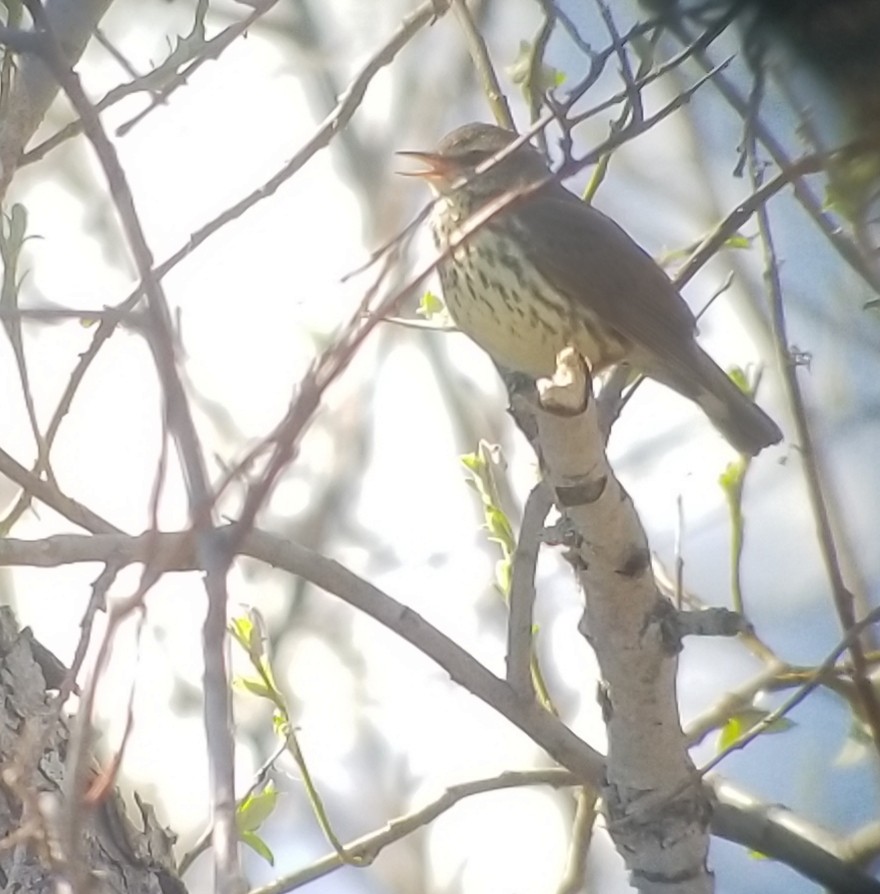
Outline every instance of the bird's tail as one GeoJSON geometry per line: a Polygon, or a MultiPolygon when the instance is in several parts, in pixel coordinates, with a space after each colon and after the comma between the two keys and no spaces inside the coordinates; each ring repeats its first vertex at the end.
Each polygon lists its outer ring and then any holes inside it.
{"type": "Polygon", "coordinates": [[[699,346],[695,345],[696,351],[688,358],[687,369],[665,370],[658,376],[653,370],[649,373],[696,402],[706,414],[717,429],[733,447],[742,453],[755,456],[764,448],[782,440],[783,435],[776,423],[745,393],[730,378],[699,346]]]}

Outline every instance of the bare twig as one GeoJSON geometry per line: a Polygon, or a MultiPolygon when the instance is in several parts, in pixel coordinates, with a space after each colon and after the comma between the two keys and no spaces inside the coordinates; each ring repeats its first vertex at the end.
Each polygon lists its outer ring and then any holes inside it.
{"type": "Polygon", "coordinates": [[[23,466],[0,447],[0,472],[20,486],[25,493],[38,499],[75,524],[94,533],[122,533],[121,530],[82,504],[62,493],[56,484],[45,481],[23,466]]]}
{"type": "MultiPolygon", "coordinates": [[[[254,0],[250,4],[253,8],[245,18],[228,26],[212,38],[204,43],[198,56],[170,77],[165,77],[165,62],[156,69],[134,78],[131,82],[115,87],[94,105],[97,111],[103,111],[130,95],[147,91],[154,93],[154,100],[149,106],[121,128],[125,132],[159,104],[164,103],[175,90],[187,83],[197,69],[207,61],[218,59],[224,50],[229,46],[272,8],[279,0],[254,0]],[[163,78],[161,88],[154,90],[153,85],[159,77],[163,78]]],[[[83,123],[79,119],[69,123],[22,155],[20,166],[38,161],[67,140],[83,132],[83,123]]]]}
{"type": "Polygon", "coordinates": [[[507,651],[507,680],[523,699],[532,700],[535,694],[531,669],[533,652],[533,609],[535,594],[535,574],[543,527],[548,513],[553,504],[552,493],[543,480],[534,486],[525,503],[522,521],[513,558],[510,590],[507,651]]]}
{"type": "MultiPolygon", "coordinates": [[[[529,49],[527,70],[523,85],[529,106],[529,118],[532,123],[539,117],[541,105],[546,89],[543,76],[545,52],[560,14],[553,0],[537,0],[543,12],[543,19],[536,36],[529,49]]],[[[541,131],[538,136],[539,145],[545,156],[549,153],[545,132],[541,131]]]]}
{"type": "MultiPolygon", "coordinates": [[[[251,11],[244,19],[229,26],[199,47],[196,57],[184,64],[182,68],[167,80],[158,90],[154,91],[149,105],[117,129],[117,135],[121,137],[127,134],[154,109],[166,103],[173,92],[185,85],[198,69],[208,61],[217,60],[227,47],[240,37],[247,34],[248,30],[277,4],[278,0],[249,0],[248,5],[252,7],[251,11]]],[[[204,10],[207,11],[208,3],[204,1],[204,10]]]]}
{"type": "MultiPolygon", "coordinates": [[[[401,49],[446,6],[427,0],[404,20],[396,31],[367,61],[351,81],[334,108],[318,127],[312,136],[284,166],[258,189],[248,195],[194,232],[186,243],[153,269],[155,280],[160,280],[209,238],[226,225],[237,219],[261,201],[271,195],[306,164],[317,152],[326,147],[357,111],[373,78],[382,68],[391,63],[401,49]]],[[[104,344],[140,300],[143,288],[140,284],[124,301],[103,315],[88,350],[81,355],[49,424],[46,439],[50,445],[64,417],[69,411],[74,397],[88,370],[104,344]]]]}
{"type": "MultiPolygon", "coordinates": [[[[297,544],[258,530],[238,530],[236,525],[217,530],[227,543],[239,542],[242,554],[298,575],[342,599],[398,634],[444,668],[454,680],[488,703],[534,739],[559,762],[586,780],[598,783],[602,770],[601,756],[543,708],[534,704],[523,704],[510,686],[479,663],[467,652],[419,616],[340,564],[297,544]]],[[[8,538],[0,540],[0,565],[24,564],[48,567],[86,561],[106,561],[108,555],[126,564],[136,562],[149,563],[153,573],[199,569],[199,557],[194,553],[192,532],[185,531],[177,533],[151,532],[134,537],[123,535],[57,535],[35,543],[8,538]]]]}
{"type": "MultiPolygon", "coordinates": [[[[448,787],[441,796],[429,804],[407,815],[395,818],[382,829],[364,836],[345,845],[345,853],[358,858],[359,865],[370,865],[383,849],[418,830],[426,827],[438,817],[465,798],[488,792],[534,785],[547,785],[557,788],[575,785],[577,778],[563,769],[520,771],[509,771],[495,777],[467,782],[448,787]]],[[[337,853],[331,853],[299,871],[279,878],[267,885],[255,889],[249,894],[283,894],[301,887],[338,869],[344,865],[337,853]]]]}
{"type": "MultiPolygon", "coordinates": [[[[847,237],[830,214],[824,210],[823,203],[801,176],[793,180],[793,189],[795,197],[829,242],[852,269],[875,291],[880,291],[880,285],[872,269],[865,261],[857,245],[847,237]]],[[[792,161],[782,145],[763,122],[759,119],[754,122],[754,134],[783,172],[792,166],[792,161]]],[[[721,75],[712,79],[715,87],[737,114],[743,119],[748,115],[748,103],[728,77],[721,75]]],[[[692,45],[693,38],[679,18],[669,22],[669,29],[684,45],[692,45]]],[[[693,53],[693,58],[705,72],[713,70],[714,66],[707,53],[701,48],[693,53]]]]}
{"type": "Polygon", "coordinates": [[[555,894],[579,894],[586,889],[586,870],[588,853],[596,820],[599,816],[599,799],[596,790],[591,787],[583,786],[577,792],[575,798],[576,806],[572,825],[566,865],[561,882],[555,894]]]}
{"type": "Polygon", "coordinates": [[[514,129],[513,117],[506,97],[501,87],[484,39],[478,29],[465,0],[452,0],[452,6],[465,38],[475,68],[481,80],[484,92],[498,124],[509,129],[514,129]]]}
{"type": "MultiPolygon", "coordinates": [[[[609,33],[614,51],[620,64],[620,75],[624,83],[624,90],[627,100],[627,106],[618,126],[622,126],[626,115],[631,115],[631,121],[638,126],[644,119],[644,110],[641,98],[641,92],[637,84],[637,75],[633,73],[629,58],[626,49],[626,45],[622,40],[610,9],[604,0],[595,0],[601,16],[609,33]]],[[[644,77],[647,72],[639,71],[638,76],[644,77]]]]}
{"type": "MultiPolygon", "coordinates": [[[[805,405],[797,378],[797,365],[789,349],[784,300],[767,207],[762,205],[757,208],[757,222],[764,250],[765,278],[769,294],[773,335],[778,363],[795,424],[810,504],[817,529],[817,536],[836,611],[844,632],[852,629],[856,622],[853,596],[843,578],[823,490],[820,462],[813,439],[805,405]]],[[[863,645],[857,637],[849,646],[854,669],[853,680],[859,694],[863,716],[871,730],[874,746],[880,754],[880,703],[869,678],[863,645]]],[[[754,143],[751,139],[746,146],[753,188],[760,188],[762,176],[754,143]]]]}
{"type": "MultiPolygon", "coordinates": [[[[179,375],[171,318],[162,288],[152,269],[153,259],[137,214],[125,172],[93,106],[88,99],[75,72],[68,65],[40,3],[32,0],[27,4],[36,23],[46,34],[46,61],[81,119],[103,170],[145,292],[152,330],[148,339],[163,390],[167,420],[186,473],[189,507],[203,565],[208,602],[204,631],[205,722],[210,759],[214,828],[215,882],[221,894],[236,894],[242,885],[234,817],[234,747],[230,727],[231,708],[224,652],[227,597],[225,579],[230,558],[219,549],[211,518],[213,503],[199,440],[179,375]]],[[[79,800],[73,797],[71,807],[79,800]]]]}
{"type": "Polygon", "coordinates": [[[102,571],[92,585],[92,593],[80,623],[80,635],[67,676],[60,689],[56,702],[57,710],[61,711],[71,692],[75,691],[77,677],[87,654],[96,615],[100,611],[105,611],[107,606],[106,597],[120,570],[118,564],[111,561],[107,563],[102,571]]]}
{"type": "Polygon", "coordinates": [[[776,709],[769,713],[727,747],[714,756],[700,768],[700,774],[705,775],[717,766],[734,751],[743,749],[804,701],[823,681],[834,668],[840,656],[849,649],[851,655],[853,644],[857,642],[863,630],[880,622],[880,608],[876,608],[847,630],[845,635],[828,654],[823,662],[812,671],[810,678],[776,709]]]}
{"type": "Polygon", "coordinates": [[[806,174],[821,171],[828,163],[830,156],[826,154],[814,154],[797,159],[772,179],[761,185],[749,196],[735,207],[700,243],[672,279],[678,289],[682,289],[696,274],[753,215],[768,202],[771,197],[806,174]]]}

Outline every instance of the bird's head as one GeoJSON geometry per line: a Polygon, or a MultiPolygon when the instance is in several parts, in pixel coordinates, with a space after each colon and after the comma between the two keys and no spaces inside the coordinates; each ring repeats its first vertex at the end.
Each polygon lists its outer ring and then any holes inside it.
{"type": "Polygon", "coordinates": [[[451,196],[466,182],[469,195],[481,202],[531,184],[546,177],[549,169],[543,155],[525,142],[495,164],[490,161],[504,151],[518,136],[515,132],[484,123],[473,123],[458,128],[444,137],[435,151],[404,151],[396,154],[421,162],[424,166],[421,170],[405,173],[425,180],[437,195],[451,196]]]}

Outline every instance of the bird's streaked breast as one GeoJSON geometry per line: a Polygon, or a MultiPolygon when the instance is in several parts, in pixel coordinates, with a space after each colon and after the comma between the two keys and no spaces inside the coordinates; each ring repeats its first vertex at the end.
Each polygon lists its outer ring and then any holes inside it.
{"type": "MultiPolygon", "coordinates": [[[[446,304],[454,323],[505,368],[535,376],[551,376],[556,369],[556,355],[566,346],[572,345],[588,360],[595,371],[620,360],[625,352],[621,342],[603,328],[586,306],[574,307],[554,290],[507,233],[503,218],[483,225],[437,265],[446,304]]],[[[459,224],[456,218],[465,216],[440,200],[432,222],[436,246],[442,250],[447,248],[459,224]]]]}

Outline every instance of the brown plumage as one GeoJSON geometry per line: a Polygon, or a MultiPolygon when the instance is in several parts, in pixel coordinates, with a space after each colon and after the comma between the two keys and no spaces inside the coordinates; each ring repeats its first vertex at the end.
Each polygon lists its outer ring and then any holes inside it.
{"type": "MultiPolygon", "coordinates": [[[[479,229],[438,266],[447,307],[457,326],[485,349],[503,367],[537,376],[553,374],[558,351],[569,344],[580,350],[595,372],[624,361],[696,402],[733,447],[752,456],[783,437],[775,422],[732,382],[695,341],[695,317],[662,269],[613,221],[553,181],[511,203],[479,229]]],[[[548,177],[544,156],[527,144],[478,175],[474,171],[517,139],[515,133],[487,124],[468,124],[444,138],[435,152],[405,152],[428,166],[420,173],[439,197],[432,222],[437,244],[444,248],[469,216],[490,201],[548,177]]]]}

